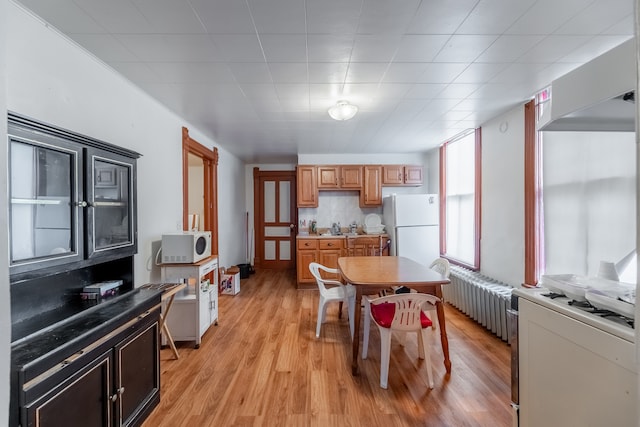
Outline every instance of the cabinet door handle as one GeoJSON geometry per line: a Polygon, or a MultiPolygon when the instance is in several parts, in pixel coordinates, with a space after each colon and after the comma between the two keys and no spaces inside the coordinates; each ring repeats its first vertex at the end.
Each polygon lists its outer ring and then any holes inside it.
{"type": "Polygon", "coordinates": [[[118,395],[120,395],[124,394],[125,390],[125,388],[123,387],[119,388],[117,391],[118,395]]]}
{"type": "Polygon", "coordinates": [[[329,248],[330,247],[334,245],[332,243],[328,243],[329,248]]]}
{"type": "Polygon", "coordinates": [[[116,393],[117,394],[113,394],[110,398],[110,399],[112,402],[116,402],[116,401],[118,398],[118,394],[116,393]]]}
{"type": "Polygon", "coordinates": [[[80,202],[76,202],[76,206],[81,207],[87,207],[88,205],[89,204],[85,201],[78,201],[80,202]]]}

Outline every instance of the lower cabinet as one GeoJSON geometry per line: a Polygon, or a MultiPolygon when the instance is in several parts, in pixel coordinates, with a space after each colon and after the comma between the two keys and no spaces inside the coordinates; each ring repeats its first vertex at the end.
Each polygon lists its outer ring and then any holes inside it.
{"type": "Polygon", "coordinates": [[[136,318],[49,370],[41,381],[37,378],[23,386],[26,402],[22,410],[23,426],[54,427],[88,427],[139,426],[160,400],[160,389],[158,308],[152,312],[136,318]],[[111,347],[107,347],[114,334],[123,338],[111,347]],[[57,381],[61,374],[65,379],[57,381]]]}
{"type": "Polygon", "coordinates": [[[306,287],[313,287],[316,282],[309,269],[309,265],[313,262],[319,262],[318,253],[318,239],[305,238],[303,239],[297,239],[297,255],[296,259],[297,269],[297,279],[298,285],[302,285],[306,287]]]}
{"type": "MultiPolygon", "coordinates": [[[[195,341],[195,348],[199,348],[203,334],[207,331],[211,324],[218,322],[218,259],[216,255],[194,264],[165,264],[161,266],[162,281],[166,283],[182,282],[188,284],[184,292],[176,294],[167,317],[167,325],[175,341],[195,341]]],[[[166,339],[163,334],[163,345],[166,339]]]]}

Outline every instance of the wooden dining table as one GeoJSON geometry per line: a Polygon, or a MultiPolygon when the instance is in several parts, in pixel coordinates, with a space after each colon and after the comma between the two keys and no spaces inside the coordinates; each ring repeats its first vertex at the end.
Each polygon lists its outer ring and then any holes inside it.
{"type": "MultiPolygon", "coordinates": [[[[361,302],[363,295],[373,295],[382,290],[387,290],[394,286],[406,286],[419,292],[428,293],[442,298],[441,286],[450,283],[449,279],[443,275],[423,265],[408,258],[393,256],[356,256],[354,257],[339,257],[338,262],[339,271],[346,282],[354,286],[356,290],[352,363],[352,375],[358,375],[359,344],[360,340],[361,302]]],[[[441,341],[444,357],[444,363],[447,373],[451,373],[451,367],[443,305],[440,301],[436,306],[441,341]]]]}

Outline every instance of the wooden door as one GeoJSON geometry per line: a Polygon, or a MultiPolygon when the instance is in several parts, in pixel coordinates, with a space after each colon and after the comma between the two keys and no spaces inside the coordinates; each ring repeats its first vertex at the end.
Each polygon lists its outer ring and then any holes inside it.
{"type": "Polygon", "coordinates": [[[382,166],[364,166],[364,184],[361,192],[360,193],[360,206],[364,207],[371,206],[381,206],[383,202],[382,199],[382,179],[381,181],[382,170],[382,166]]]}
{"type": "Polygon", "coordinates": [[[362,188],[362,166],[358,165],[350,165],[346,166],[341,166],[340,169],[341,178],[340,185],[341,188],[360,189],[362,188]]]}
{"type": "Polygon", "coordinates": [[[386,185],[398,185],[403,183],[403,173],[404,173],[402,165],[383,165],[383,179],[382,183],[386,185]]]}
{"type": "Polygon", "coordinates": [[[254,264],[259,267],[273,269],[293,269],[295,265],[295,239],[297,232],[296,185],[296,171],[261,171],[254,167],[254,219],[256,234],[255,258],[254,264]]]}

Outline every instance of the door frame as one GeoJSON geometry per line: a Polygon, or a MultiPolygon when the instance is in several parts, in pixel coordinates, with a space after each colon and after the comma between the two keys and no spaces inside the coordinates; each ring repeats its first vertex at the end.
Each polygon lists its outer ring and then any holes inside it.
{"type": "Polygon", "coordinates": [[[297,178],[295,170],[267,171],[262,171],[257,167],[253,167],[254,189],[254,221],[255,243],[254,266],[257,268],[263,267],[262,263],[264,259],[264,235],[262,223],[262,218],[264,217],[263,206],[263,192],[260,183],[262,178],[286,177],[291,179],[292,184],[291,191],[291,201],[290,199],[292,213],[291,222],[294,226],[292,233],[293,235],[291,248],[292,268],[295,269],[296,257],[296,238],[298,230],[297,187],[297,178]]]}
{"type": "Polygon", "coordinates": [[[183,186],[183,230],[189,230],[188,217],[188,198],[189,190],[188,167],[189,169],[188,161],[189,153],[202,158],[204,167],[204,207],[203,230],[211,231],[212,235],[212,254],[218,254],[218,191],[217,187],[218,151],[217,146],[211,150],[190,137],[188,132],[188,128],[182,126],[182,164],[183,186]]]}

